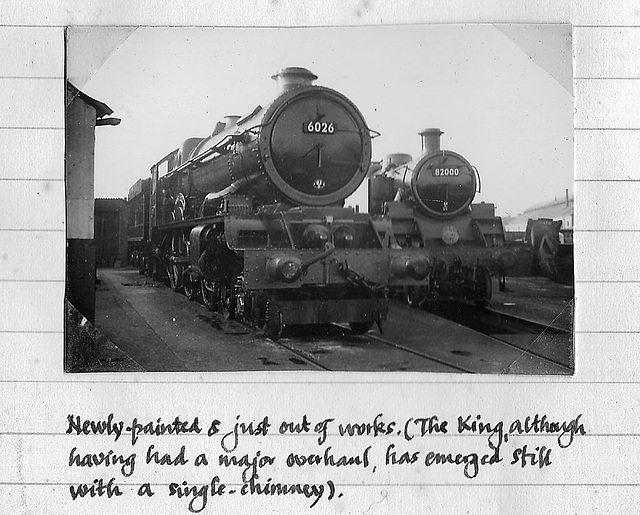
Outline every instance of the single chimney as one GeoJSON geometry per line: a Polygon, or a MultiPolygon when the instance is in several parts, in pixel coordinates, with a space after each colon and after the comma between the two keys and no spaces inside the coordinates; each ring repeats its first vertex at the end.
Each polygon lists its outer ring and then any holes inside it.
{"type": "Polygon", "coordinates": [[[227,129],[235,125],[240,118],[240,116],[238,115],[225,115],[224,118],[225,125],[225,129],[227,129]]]}
{"type": "Polygon", "coordinates": [[[217,122],[213,132],[212,137],[235,125],[240,116],[236,115],[225,115],[222,120],[217,122]]]}
{"type": "Polygon", "coordinates": [[[277,94],[280,95],[294,88],[302,86],[311,86],[318,77],[306,68],[298,67],[286,67],[271,77],[276,81],[277,90],[277,94]]]}
{"type": "Polygon", "coordinates": [[[418,133],[421,137],[422,145],[422,150],[423,154],[430,154],[441,151],[440,138],[443,133],[439,128],[428,128],[418,133]]]}

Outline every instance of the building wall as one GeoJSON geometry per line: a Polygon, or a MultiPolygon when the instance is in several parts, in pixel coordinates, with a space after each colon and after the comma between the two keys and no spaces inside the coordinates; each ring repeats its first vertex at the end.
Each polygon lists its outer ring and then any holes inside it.
{"type": "Polygon", "coordinates": [[[96,109],[76,96],[67,107],[65,140],[66,150],[66,198],[67,220],[67,238],[80,239],[93,239],[94,235],[94,156],[96,109]]]}
{"type": "Polygon", "coordinates": [[[93,323],[95,318],[95,248],[93,244],[94,228],[94,153],[96,110],[77,96],[67,103],[65,141],[66,152],[65,169],[66,195],[67,263],[67,298],[83,316],[93,323]]]}

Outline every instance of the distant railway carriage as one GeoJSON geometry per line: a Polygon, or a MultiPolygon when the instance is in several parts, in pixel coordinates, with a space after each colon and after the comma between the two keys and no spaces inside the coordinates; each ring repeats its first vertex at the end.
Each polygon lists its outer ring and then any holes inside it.
{"type": "Polygon", "coordinates": [[[134,266],[140,266],[143,270],[146,266],[145,259],[145,254],[148,250],[149,234],[150,179],[139,179],[129,190],[127,200],[129,207],[128,234],[128,255],[129,263],[134,266]]]}
{"type": "Polygon", "coordinates": [[[505,241],[502,219],[495,215],[495,205],[486,203],[473,204],[474,196],[480,189],[480,177],[476,167],[460,154],[440,148],[441,129],[425,129],[421,134],[424,154],[415,160],[409,154],[395,154],[387,156],[382,167],[371,175],[369,182],[369,212],[375,216],[383,232],[390,231],[389,238],[395,240],[402,248],[421,249],[429,263],[430,272],[423,284],[402,287],[408,302],[415,306],[426,300],[459,299],[485,304],[489,302],[492,294],[491,271],[498,275],[504,285],[504,271],[514,264],[515,255],[504,247],[505,241]]]}

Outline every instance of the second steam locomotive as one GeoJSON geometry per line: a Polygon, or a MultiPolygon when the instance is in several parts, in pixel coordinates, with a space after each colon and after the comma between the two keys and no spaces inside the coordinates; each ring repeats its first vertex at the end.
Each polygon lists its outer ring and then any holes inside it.
{"type": "Polygon", "coordinates": [[[408,302],[415,306],[425,301],[447,299],[471,301],[481,305],[489,304],[492,294],[491,273],[500,277],[500,287],[504,286],[504,273],[515,264],[515,254],[506,248],[502,218],[495,216],[495,205],[487,203],[473,203],[476,193],[480,191],[480,177],[476,168],[463,156],[452,151],[441,149],[440,140],[442,133],[439,129],[426,129],[420,133],[422,140],[422,155],[414,160],[409,154],[392,154],[386,157],[380,169],[372,172],[369,181],[369,212],[375,216],[380,225],[389,226],[397,244],[403,248],[422,249],[430,265],[429,277],[421,284],[402,287],[408,302]]]}
{"type": "Polygon", "coordinates": [[[128,191],[131,205],[130,256],[145,272],[158,276],[166,274],[174,290],[183,290],[190,299],[200,294],[204,303],[223,312],[227,318],[242,318],[265,328],[269,337],[280,337],[284,325],[348,322],[354,332],[364,332],[386,317],[388,288],[419,286],[429,275],[429,261],[419,249],[391,245],[391,221],[376,222],[368,215],[344,207],[344,200],[365,180],[371,159],[371,132],[359,110],[348,98],[333,89],[312,85],[317,77],[305,68],[285,68],[273,77],[278,84],[278,96],[266,107],[258,106],[245,117],[228,117],[208,137],[188,139],[178,148],[152,166],[150,179],[140,180],[128,191]]]}

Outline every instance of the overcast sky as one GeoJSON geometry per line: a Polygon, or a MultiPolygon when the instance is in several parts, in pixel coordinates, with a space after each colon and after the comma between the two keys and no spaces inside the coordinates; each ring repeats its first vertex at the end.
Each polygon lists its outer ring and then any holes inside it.
{"type": "MultiPolygon", "coordinates": [[[[304,66],[320,77],[316,83],[342,92],[358,106],[371,128],[382,134],[373,142],[373,158],[378,161],[390,152],[406,152],[418,157],[421,148],[418,131],[429,126],[443,129],[442,147],[460,153],[480,170],[483,191],[475,200],[497,203],[499,214],[517,215],[530,205],[563,196],[566,188],[573,192],[573,99],[569,87],[553,71],[572,64],[567,26],[547,26],[533,33],[526,26],[521,29],[536,49],[535,53],[492,25],[422,26],[273,29],[197,29],[141,28],[132,32],[86,80],[76,85],[87,94],[109,105],[123,122],[118,126],[96,128],[95,197],[126,197],[129,187],[139,178],[149,176],[149,167],[187,138],[208,135],[222,115],[248,113],[258,104],[267,105],[276,93],[272,75],[285,66],[304,66]]],[[[110,28],[84,30],[81,38],[69,34],[69,61],[109,39],[110,28]]],[[[366,193],[362,187],[348,203],[366,207],[366,193]]]]}

